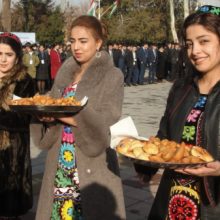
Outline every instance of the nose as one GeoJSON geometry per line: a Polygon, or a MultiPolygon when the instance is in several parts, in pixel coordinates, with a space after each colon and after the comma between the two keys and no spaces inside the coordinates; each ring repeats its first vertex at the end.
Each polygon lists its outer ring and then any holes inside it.
{"type": "Polygon", "coordinates": [[[7,60],[6,55],[2,54],[0,60],[1,58],[1,62],[6,62],[7,60]]]}
{"type": "Polygon", "coordinates": [[[74,42],[72,45],[72,50],[75,51],[79,49],[79,43],[78,42],[74,42]]]}
{"type": "Polygon", "coordinates": [[[199,44],[200,43],[194,43],[192,46],[192,47],[191,51],[192,49],[191,53],[194,55],[198,54],[199,52],[200,54],[201,48],[199,44]]]}

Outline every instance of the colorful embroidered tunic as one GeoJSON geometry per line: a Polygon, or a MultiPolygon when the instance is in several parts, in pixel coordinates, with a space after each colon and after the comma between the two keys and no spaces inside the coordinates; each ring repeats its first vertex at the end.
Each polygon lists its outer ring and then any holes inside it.
{"type": "MultiPolygon", "coordinates": [[[[167,220],[179,220],[177,219],[186,220],[200,220],[200,209],[201,201],[199,193],[200,179],[199,177],[192,176],[176,173],[172,180],[172,184],[169,201],[168,208],[168,213],[167,220]]],[[[201,127],[203,121],[205,105],[207,100],[207,95],[200,95],[200,96],[197,102],[194,106],[187,118],[184,128],[182,136],[182,141],[188,144],[194,145],[201,146],[201,137],[202,132],[201,127]]]]}
{"type": "MultiPolygon", "coordinates": [[[[75,153],[75,139],[72,130],[71,126],[63,126],[61,145],[59,154],[57,170],[55,178],[54,187],[54,196],[53,207],[51,215],[51,220],[83,220],[82,216],[81,199],[79,185],[78,173],[77,168],[75,153]]],[[[78,84],[72,84],[64,90],[63,97],[68,97],[75,96],[75,92],[78,84]]]]}

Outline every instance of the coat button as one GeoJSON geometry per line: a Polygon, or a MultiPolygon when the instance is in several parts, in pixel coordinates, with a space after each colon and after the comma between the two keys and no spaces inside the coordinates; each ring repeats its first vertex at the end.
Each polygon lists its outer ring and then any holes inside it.
{"type": "Polygon", "coordinates": [[[91,174],[91,169],[87,169],[86,172],[89,174],[91,174]]]}

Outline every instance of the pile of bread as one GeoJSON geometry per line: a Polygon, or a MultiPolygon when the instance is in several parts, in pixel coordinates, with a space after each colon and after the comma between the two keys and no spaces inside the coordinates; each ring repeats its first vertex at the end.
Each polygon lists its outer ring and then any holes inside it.
{"type": "Polygon", "coordinates": [[[166,139],[161,140],[156,137],[150,137],[149,141],[143,141],[131,138],[126,138],[120,141],[120,142],[116,147],[117,152],[129,157],[137,159],[161,163],[199,163],[210,162],[214,160],[213,158],[205,149],[198,146],[192,146],[188,145],[183,142],[179,144],[173,141],[170,141],[166,139]]]}
{"type": "Polygon", "coordinates": [[[28,98],[23,98],[9,101],[9,105],[33,105],[50,106],[79,106],[81,103],[78,101],[77,101],[75,97],[70,97],[64,98],[64,97],[56,99],[49,96],[47,96],[35,95],[35,96],[28,98]]]}

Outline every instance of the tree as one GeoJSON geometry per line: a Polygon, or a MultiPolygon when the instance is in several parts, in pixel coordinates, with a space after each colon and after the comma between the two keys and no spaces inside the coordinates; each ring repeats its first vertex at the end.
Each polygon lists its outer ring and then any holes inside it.
{"type": "Polygon", "coordinates": [[[12,23],[12,31],[22,31],[35,32],[37,37],[37,41],[43,43],[47,43],[62,42],[64,38],[64,33],[63,29],[64,25],[64,18],[61,12],[59,7],[54,6],[53,0],[36,0],[28,1],[28,7],[24,8],[23,0],[21,0],[15,4],[12,12],[13,16],[12,23]],[[28,23],[24,18],[25,13],[27,13],[28,23]],[[24,10],[26,10],[25,12],[24,14],[24,10]]]}
{"type": "Polygon", "coordinates": [[[2,13],[2,14],[1,18],[3,31],[7,31],[10,32],[11,30],[11,12],[10,10],[11,0],[3,0],[2,3],[3,3],[2,8],[3,8],[2,13]]]}
{"type": "Polygon", "coordinates": [[[177,31],[176,33],[175,22],[174,5],[174,0],[169,0],[170,6],[170,16],[171,20],[170,23],[171,31],[173,38],[174,42],[178,42],[177,31]]]}
{"type": "Polygon", "coordinates": [[[189,0],[183,0],[184,5],[183,3],[184,7],[184,18],[186,18],[189,14],[189,0]]]}

